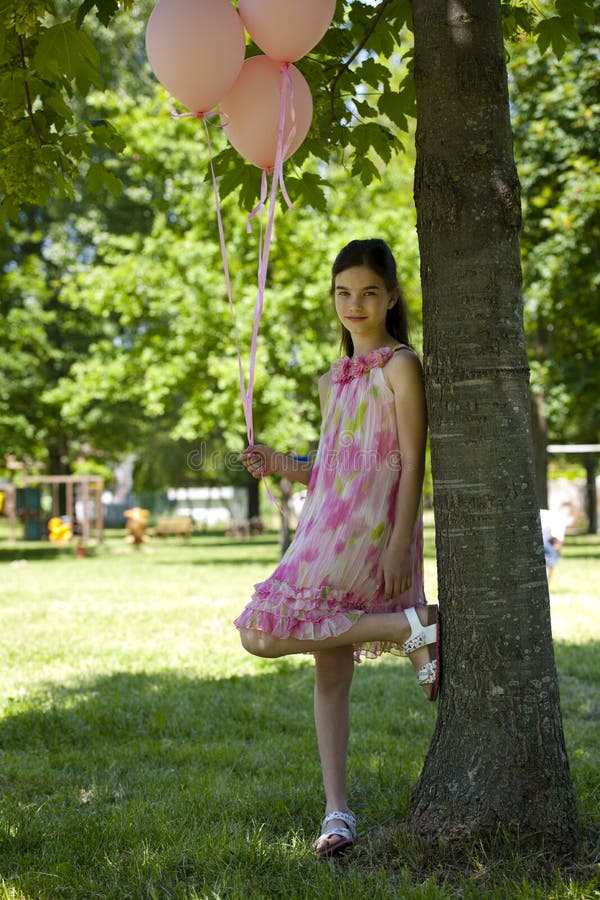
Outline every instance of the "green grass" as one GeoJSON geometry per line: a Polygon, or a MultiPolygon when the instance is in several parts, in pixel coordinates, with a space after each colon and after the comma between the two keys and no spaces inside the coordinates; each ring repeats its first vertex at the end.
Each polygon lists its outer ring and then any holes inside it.
{"type": "MultiPolygon", "coordinates": [[[[360,898],[600,898],[594,855],[599,853],[600,684],[600,540],[587,536],[569,539],[552,584],[552,611],[567,741],[584,829],[582,857],[564,872],[548,872],[545,884],[535,880],[536,859],[497,858],[477,845],[463,864],[414,843],[396,826],[405,816],[410,790],[418,776],[434,725],[435,709],[421,701],[409,663],[387,658],[360,666],[354,683],[350,773],[351,797],[364,837],[353,852],[340,862],[319,863],[309,851],[324,810],[312,718],[312,663],[309,656],[264,662],[243,653],[231,621],[246,601],[251,585],[267,576],[279,557],[276,536],[269,535],[244,543],[209,534],[187,542],[155,541],[136,552],[115,534],[94,557],[82,559],[40,544],[0,545],[0,898],[360,898]]],[[[435,594],[432,532],[427,530],[426,580],[432,600],[435,594]]]]}

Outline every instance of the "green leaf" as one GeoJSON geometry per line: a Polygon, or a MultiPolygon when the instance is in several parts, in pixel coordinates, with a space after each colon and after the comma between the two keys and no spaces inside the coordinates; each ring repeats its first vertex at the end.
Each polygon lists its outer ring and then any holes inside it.
{"type": "Polygon", "coordinates": [[[89,167],[87,174],[87,185],[92,195],[97,195],[103,187],[104,181],[104,167],[97,163],[92,163],[89,167]]]}
{"type": "Polygon", "coordinates": [[[73,21],[67,21],[51,27],[43,33],[38,43],[34,57],[35,65],[42,77],[61,78],[65,77],[69,80],[73,80],[83,69],[97,69],[99,62],[99,54],[91,41],[83,32],[78,31],[73,21]]]}
{"type": "Polygon", "coordinates": [[[382,92],[379,101],[379,108],[380,112],[387,116],[393,123],[403,131],[408,132],[408,121],[405,113],[402,108],[403,102],[397,93],[387,89],[382,92]]]}
{"type": "Polygon", "coordinates": [[[595,18],[595,10],[594,5],[586,0],[556,0],[556,9],[560,16],[566,19],[572,19],[577,17],[581,18],[589,24],[594,24],[595,18]]]}
{"type": "Polygon", "coordinates": [[[351,133],[351,140],[358,154],[366,154],[372,147],[384,160],[389,160],[390,156],[390,141],[393,137],[388,130],[381,125],[376,123],[362,123],[354,128],[351,133]]]}
{"type": "Polygon", "coordinates": [[[416,119],[416,99],[414,77],[412,71],[408,71],[401,83],[397,94],[401,112],[408,116],[416,119]]]}
{"type": "Polygon", "coordinates": [[[296,204],[298,199],[302,199],[305,205],[324,213],[328,205],[323,188],[329,184],[318,175],[313,173],[305,172],[299,178],[292,176],[286,176],[285,179],[286,186],[291,197],[296,204]]]}
{"type": "Polygon", "coordinates": [[[85,0],[81,4],[78,10],[75,22],[76,22],[76,28],[80,29],[87,14],[95,5],[95,0],[85,0]]]}
{"type": "Polygon", "coordinates": [[[106,188],[112,196],[119,196],[122,192],[123,187],[122,183],[113,173],[98,162],[92,162],[89,167],[87,173],[87,185],[90,191],[93,195],[97,195],[106,188]]]}
{"type": "Polygon", "coordinates": [[[104,183],[107,189],[112,196],[117,197],[122,193],[123,188],[123,184],[120,179],[116,176],[109,169],[104,169],[104,183]]]}
{"type": "Polygon", "coordinates": [[[112,125],[104,120],[92,123],[92,137],[98,147],[102,148],[106,147],[117,153],[122,151],[125,146],[125,142],[112,125]]]}
{"type": "Polygon", "coordinates": [[[355,100],[354,104],[359,115],[363,118],[373,118],[378,117],[379,113],[376,107],[370,106],[368,102],[355,100]]]}
{"type": "Polygon", "coordinates": [[[502,10],[503,28],[505,36],[510,39],[514,37],[520,32],[530,33],[533,29],[534,18],[532,11],[522,6],[518,3],[506,2],[502,4],[502,10]]]}
{"type": "Polygon", "coordinates": [[[362,81],[375,88],[379,88],[381,84],[387,84],[390,78],[390,70],[388,67],[376,62],[372,57],[368,57],[361,65],[356,68],[355,73],[356,77],[362,81]]]}
{"type": "Polygon", "coordinates": [[[65,101],[62,95],[57,91],[53,91],[44,98],[44,106],[51,109],[64,119],[68,121],[73,119],[73,111],[69,105],[65,101]]]}
{"type": "Polygon", "coordinates": [[[577,43],[578,41],[578,34],[573,25],[561,17],[555,16],[539,22],[536,29],[538,48],[542,54],[551,46],[553,51],[559,60],[562,57],[566,48],[567,37],[577,43]]]}
{"type": "Polygon", "coordinates": [[[0,96],[4,102],[13,107],[19,107],[24,105],[25,95],[24,90],[25,74],[22,69],[14,70],[0,78],[0,96]]]}
{"type": "Polygon", "coordinates": [[[366,187],[375,179],[379,179],[381,177],[378,169],[374,163],[366,156],[359,156],[355,156],[351,172],[353,176],[358,175],[362,184],[366,187]]]}
{"type": "Polygon", "coordinates": [[[249,211],[255,206],[257,198],[259,194],[258,186],[260,175],[259,171],[250,165],[246,165],[243,170],[242,181],[239,193],[239,201],[242,208],[249,211]]]}
{"type": "Polygon", "coordinates": [[[95,6],[97,9],[97,17],[103,25],[108,26],[111,20],[118,10],[118,0],[85,0],[81,4],[78,10],[76,20],[76,27],[80,29],[86,16],[95,6]]]}

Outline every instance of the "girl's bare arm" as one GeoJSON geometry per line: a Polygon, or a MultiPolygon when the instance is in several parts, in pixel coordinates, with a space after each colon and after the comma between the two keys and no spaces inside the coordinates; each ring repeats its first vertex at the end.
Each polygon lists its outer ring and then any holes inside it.
{"type": "MultiPolygon", "coordinates": [[[[298,457],[282,453],[268,446],[259,444],[246,448],[238,458],[253,476],[257,478],[274,474],[292,479],[308,485],[313,467],[313,462],[312,458],[298,457]]],[[[319,390],[322,415],[330,379],[329,373],[319,378],[319,390]]]]}
{"type": "Polygon", "coordinates": [[[410,559],[410,547],[421,500],[425,461],[427,418],[422,369],[417,356],[410,352],[403,351],[396,354],[386,367],[385,374],[394,394],[399,446],[402,466],[395,511],[392,533],[382,561],[386,595],[392,597],[408,589],[413,581],[410,559]]]}

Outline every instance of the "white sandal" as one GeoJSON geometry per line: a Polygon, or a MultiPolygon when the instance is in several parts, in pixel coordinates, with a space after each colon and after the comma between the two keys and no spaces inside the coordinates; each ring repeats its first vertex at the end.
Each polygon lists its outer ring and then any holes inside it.
{"type": "Polygon", "coordinates": [[[322,823],[322,833],[314,844],[313,849],[320,858],[327,858],[348,849],[353,843],[357,836],[356,827],[356,817],[350,812],[335,811],[325,816],[322,823]],[[320,842],[333,836],[341,838],[341,840],[331,845],[326,845],[320,852],[318,846],[320,842]],[[328,831],[325,830],[328,824],[334,820],[341,820],[345,825],[339,825],[328,831]]]}
{"type": "Polygon", "coordinates": [[[430,659],[417,672],[417,681],[420,686],[432,685],[431,691],[427,696],[428,700],[433,701],[437,698],[439,689],[440,666],[439,649],[439,639],[440,635],[438,605],[432,605],[423,607],[427,612],[427,623],[421,622],[414,607],[408,608],[404,611],[411,628],[411,635],[402,645],[403,651],[408,655],[422,647],[430,647],[430,659]]]}

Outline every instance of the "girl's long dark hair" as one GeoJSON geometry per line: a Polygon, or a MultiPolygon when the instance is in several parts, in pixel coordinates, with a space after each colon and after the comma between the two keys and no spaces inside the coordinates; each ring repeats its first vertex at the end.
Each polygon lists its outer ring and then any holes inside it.
{"type": "MultiPolygon", "coordinates": [[[[386,313],[386,328],[389,334],[400,343],[410,346],[408,331],[408,320],[406,306],[398,280],[396,262],[388,245],[381,238],[369,239],[353,240],[342,249],[334,261],[332,268],[331,297],[335,297],[335,279],[338,274],[351,267],[366,266],[378,274],[383,280],[388,291],[398,293],[398,300],[386,313]]],[[[350,332],[342,324],[341,351],[348,356],[353,356],[354,346],[350,332]]]]}

